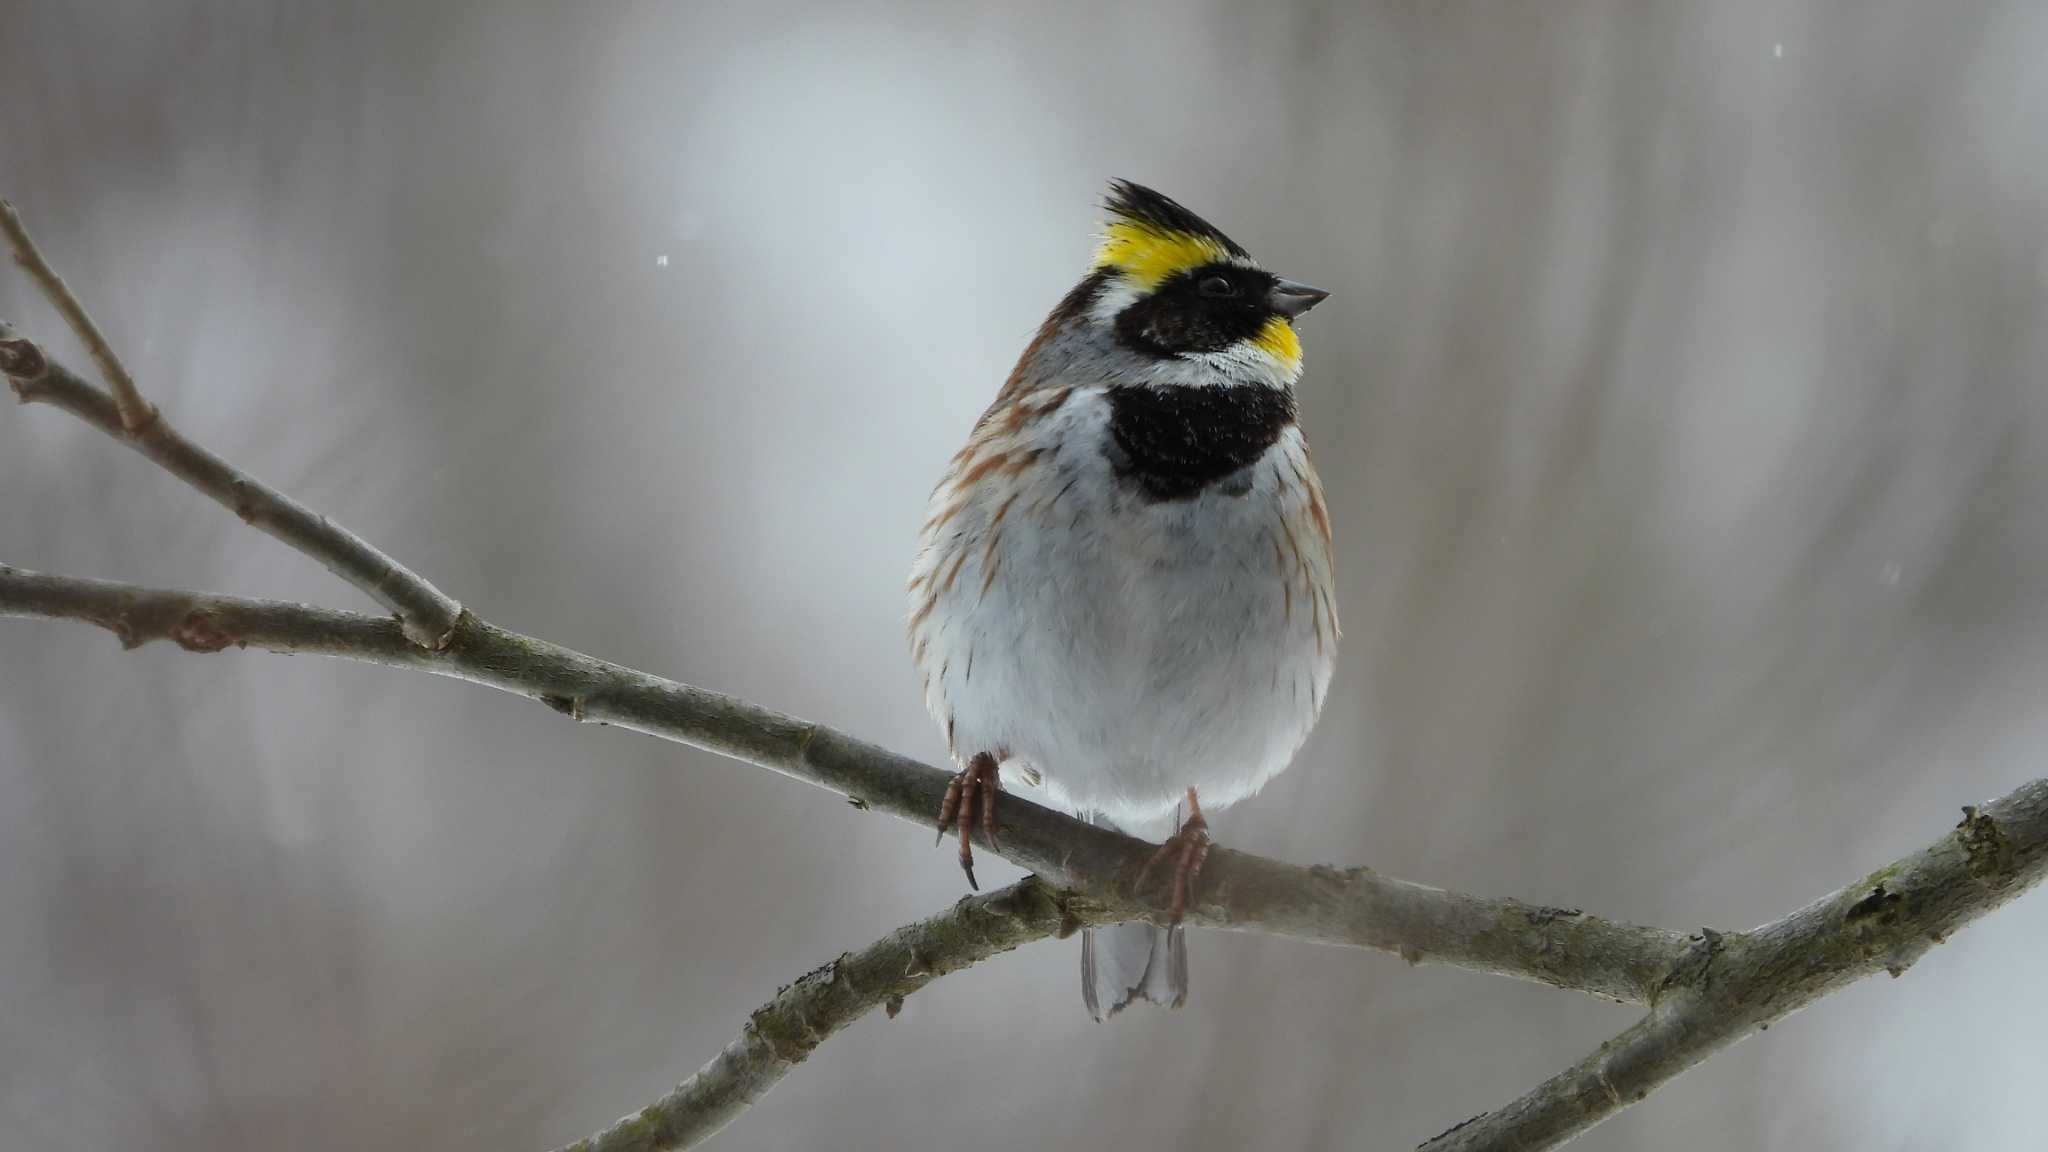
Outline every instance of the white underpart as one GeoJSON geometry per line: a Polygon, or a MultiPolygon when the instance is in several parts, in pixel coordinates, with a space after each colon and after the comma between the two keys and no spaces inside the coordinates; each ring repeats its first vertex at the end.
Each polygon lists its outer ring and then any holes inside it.
{"type": "MultiPolygon", "coordinates": [[[[1207,353],[1184,353],[1172,364],[1193,369],[1185,374],[1203,380],[1211,387],[1221,383],[1261,384],[1274,387],[1291,386],[1300,376],[1300,362],[1283,360],[1257,344],[1241,342],[1223,351],[1207,353]]],[[[1172,374],[1162,373],[1161,377],[1180,384],[1181,371],[1172,374]]]]}
{"type": "MultiPolygon", "coordinates": [[[[1314,723],[1332,672],[1337,626],[1329,599],[1330,561],[1297,476],[1313,476],[1299,431],[1293,427],[1241,474],[1186,501],[1153,502],[1116,477],[1107,454],[1109,401],[1101,386],[1075,389],[1055,413],[1034,423],[1014,443],[1046,453],[1011,481],[960,493],[942,484],[932,508],[962,505],[927,541],[916,570],[934,588],[955,556],[965,555],[934,609],[915,628],[930,706],[962,759],[986,751],[1005,756],[1006,777],[1040,778],[1050,800],[1073,811],[1097,812],[1129,827],[1157,827],[1193,785],[1207,808],[1225,806],[1254,792],[1287,765],[1314,723]],[[990,521],[1014,493],[992,554],[984,547],[990,521]]],[[[1108,374],[1129,381],[1138,365],[1124,363],[1108,374]]]]}

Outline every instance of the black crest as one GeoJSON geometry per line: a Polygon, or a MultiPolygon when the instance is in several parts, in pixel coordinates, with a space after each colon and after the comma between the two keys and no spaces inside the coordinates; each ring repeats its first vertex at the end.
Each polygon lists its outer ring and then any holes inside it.
{"type": "Polygon", "coordinates": [[[1216,241],[1235,257],[1248,257],[1246,250],[1196,214],[1165,195],[1127,180],[1111,180],[1109,196],[1104,206],[1113,215],[1131,222],[1164,230],[1205,237],[1216,241]]]}

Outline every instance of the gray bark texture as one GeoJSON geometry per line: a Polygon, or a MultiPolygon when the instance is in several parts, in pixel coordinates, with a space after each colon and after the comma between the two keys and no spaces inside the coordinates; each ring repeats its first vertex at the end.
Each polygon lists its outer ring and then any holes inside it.
{"type": "Polygon", "coordinates": [[[1071,934],[1076,923],[1062,894],[1034,876],[998,891],[966,897],[944,913],[897,930],[857,953],[846,953],[805,974],[752,1014],[738,1037],[694,1075],[654,1103],[562,1152],[647,1152],[696,1146],[751,1106],[826,1039],[880,1006],[893,1018],[907,996],[939,977],[1039,939],[1071,934]]]}
{"type": "Polygon", "coordinates": [[[1982,807],[1966,807],[1956,828],[1931,845],[1772,923],[1746,933],[1705,932],[1654,997],[1648,1015],[1590,1055],[1509,1105],[1474,1118],[1421,1145],[1422,1152],[1531,1152],[1564,1144],[1711,1055],[1850,983],[1882,971],[1896,977],[1955,930],[2030,889],[2048,868],[2048,780],[2032,782],[1982,807]]]}
{"type": "MultiPolygon", "coordinates": [[[[929,828],[952,775],[841,732],[720,694],[600,660],[463,614],[445,645],[431,650],[409,642],[397,620],[285,602],[211,595],[55,576],[0,565],[0,615],[78,619],[105,627],[130,648],[161,639],[199,653],[245,648],[332,656],[454,677],[532,698],[573,719],[622,727],[726,755],[837,791],[863,810],[882,811],[929,828]]],[[[1210,855],[1186,923],[1381,950],[1408,958],[1521,978],[1628,1003],[1645,1003],[1688,947],[1684,934],[1614,921],[1578,911],[1455,893],[1357,868],[1304,867],[1219,848],[1210,855]]],[[[1071,892],[1077,924],[1165,919],[1164,892],[1153,886],[1138,894],[1129,887],[1154,846],[1006,794],[1000,802],[1001,844],[981,846],[1071,892]]]]}

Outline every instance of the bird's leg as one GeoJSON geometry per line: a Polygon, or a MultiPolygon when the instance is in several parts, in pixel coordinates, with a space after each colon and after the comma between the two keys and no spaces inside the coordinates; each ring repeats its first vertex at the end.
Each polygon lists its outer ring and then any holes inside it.
{"type": "Polygon", "coordinates": [[[995,813],[995,800],[999,785],[998,760],[992,753],[979,753],[951,780],[938,817],[938,833],[941,841],[949,829],[957,823],[959,836],[959,860],[971,888],[978,891],[974,870],[970,834],[977,820],[992,849],[1000,850],[995,813]]]}
{"type": "Polygon", "coordinates": [[[1187,790],[1188,818],[1148,859],[1141,869],[1133,885],[1134,892],[1141,888],[1154,867],[1169,858],[1174,860],[1171,882],[1169,910],[1171,922],[1177,926],[1183,918],[1189,897],[1210,849],[1210,840],[1205,819],[1199,806],[1195,788],[1189,786],[1187,790]]]}

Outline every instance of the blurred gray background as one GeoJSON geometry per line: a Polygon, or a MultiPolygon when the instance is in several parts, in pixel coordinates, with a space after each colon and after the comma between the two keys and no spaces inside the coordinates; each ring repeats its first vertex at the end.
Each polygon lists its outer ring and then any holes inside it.
{"type": "MultiPolygon", "coordinates": [[[[1345,647],[1324,721],[1290,774],[1214,823],[1226,844],[1681,927],[1760,923],[1935,837],[1970,803],[2043,773],[2048,563],[2048,8],[2026,3],[1434,3],[1094,6],[12,2],[0,27],[0,181],[166,411],[192,434],[373,538],[496,622],[825,721],[934,761],[943,755],[904,650],[902,585],[927,491],[1043,314],[1085,267],[1104,180],[1129,175],[1185,199],[1282,271],[1337,293],[1307,323],[1303,408],[1337,521],[1345,647]]],[[[961,894],[950,851],[817,789],[454,682],[309,658],[120,650],[83,625],[0,623],[0,1146],[51,1149],[549,1148],[635,1109],[710,1057],[779,983],[961,894]]],[[[1044,943],[942,983],[833,1041],[718,1140],[718,1148],[1403,1148],[1531,1086],[1629,1022],[1631,1011],[1539,987],[1270,938],[1196,934],[1190,1004],[1093,1025],[1079,1004],[1074,943],[1044,943]]],[[[1866,983],[1714,1060],[1584,1141],[1584,1148],[2032,1148],[2047,1127],[2048,899],[2037,895],[1959,936],[1898,981],[1866,983]]],[[[44,570],[361,606],[357,594],[58,411],[0,409],[0,560],[44,570]]],[[[84,366],[57,320],[15,275],[0,276],[0,311],[84,366]]]]}

